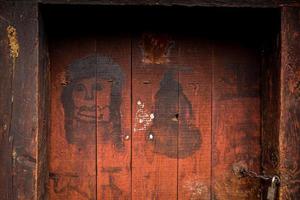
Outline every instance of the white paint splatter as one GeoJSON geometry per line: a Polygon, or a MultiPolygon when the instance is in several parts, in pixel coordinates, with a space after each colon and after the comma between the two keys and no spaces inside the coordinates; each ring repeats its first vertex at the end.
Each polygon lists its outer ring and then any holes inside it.
{"type": "Polygon", "coordinates": [[[147,128],[151,125],[154,118],[155,118],[154,114],[149,112],[148,110],[144,108],[145,106],[145,104],[140,100],[138,100],[137,103],[137,111],[135,116],[134,131],[134,132],[138,131],[142,131],[147,130],[147,128]]]}
{"type": "Polygon", "coordinates": [[[150,140],[153,140],[154,136],[153,134],[150,134],[149,137],[150,140]]]}
{"type": "Polygon", "coordinates": [[[152,112],[150,115],[151,120],[152,119],[154,119],[154,114],[152,112]]]}
{"type": "Polygon", "coordinates": [[[209,199],[209,193],[208,186],[202,182],[197,180],[190,180],[186,182],[185,181],[184,188],[190,191],[191,197],[190,195],[190,200],[207,199],[209,199]]]}

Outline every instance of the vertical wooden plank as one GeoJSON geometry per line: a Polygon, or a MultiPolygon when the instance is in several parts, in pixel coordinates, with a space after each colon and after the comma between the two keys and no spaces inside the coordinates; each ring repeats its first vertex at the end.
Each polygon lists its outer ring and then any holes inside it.
{"type": "Polygon", "coordinates": [[[38,116],[38,31],[38,5],[34,2],[18,2],[13,3],[14,7],[12,8],[13,16],[14,16],[12,28],[12,43],[13,52],[15,55],[15,64],[13,64],[13,101],[12,112],[11,131],[13,147],[12,157],[13,161],[13,199],[36,199],[36,159],[37,161],[36,152],[37,152],[36,141],[39,129],[38,116]]]}
{"type": "Polygon", "coordinates": [[[250,45],[251,42],[245,43],[241,41],[229,41],[217,40],[214,42],[213,65],[213,109],[212,113],[213,117],[212,134],[212,174],[213,198],[218,199],[259,199],[260,192],[259,191],[259,180],[248,178],[240,178],[234,175],[232,171],[233,167],[242,167],[256,172],[260,171],[260,80],[260,60],[258,48],[250,45]]]}
{"type": "Polygon", "coordinates": [[[12,56],[10,48],[10,39],[11,35],[9,31],[11,26],[12,14],[13,5],[7,3],[1,2],[0,7],[0,14],[1,12],[0,21],[0,72],[0,89],[1,93],[0,98],[0,158],[1,162],[0,173],[0,195],[3,200],[8,200],[13,199],[12,175],[12,138],[10,130],[11,125],[12,109],[12,81],[14,69],[13,66],[15,57],[12,56]]]}
{"type": "MultiPolygon", "coordinates": [[[[267,36],[269,37],[266,38],[263,45],[262,58],[262,68],[261,91],[262,89],[261,106],[262,111],[261,118],[261,135],[262,133],[261,140],[262,162],[261,160],[262,171],[264,174],[271,175],[279,174],[278,168],[279,166],[279,134],[280,102],[280,37],[279,22],[275,29],[269,30],[273,32],[267,36]]],[[[262,181],[262,198],[265,199],[267,198],[267,190],[270,185],[270,181],[262,181]]],[[[278,19],[277,22],[281,20],[279,16],[274,19],[278,19]]]]}
{"type": "Polygon", "coordinates": [[[131,199],[131,38],[124,34],[115,34],[104,35],[102,32],[97,38],[97,50],[98,62],[96,70],[97,76],[97,83],[101,88],[97,93],[96,100],[98,109],[96,114],[99,118],[97,125],[97,195],[98,199],[131,199]]]}
{"type": "Polygon", "coordinates": [[[281,90],[280,123],[279,143],[280,161],[280,171],[282,182],[281,181],[280,199],[299,199],[300,195],[299,180],[300,180],[299,165],[300,161],[299,146],[300,140],[299,133],[300,127],[299,123],[300,115],[300,105],[299,101],[300,93],[300,61],[299,57],[300,51],[300,7],[282,7],[281,32],[282,41],[281,46],[281,90]]]}
{"type": "Polygon", "coordinates": [[[50,42],[51,82],[51,128],[49,150],[49,199],[96,199],[96,108],[96,75],[97,57],[95,56],[96,50],[96,38],[83,34],[79,30],[76,34],[67,33],[59,35],[54,34],[50,36],[50,42]]]}
{"type": "Polygon", "coordinates": [[[178,199],[210,199],[211,195],[211,139],[211,96],[212,48],[211,41],[202,36],[197,37],[188,35],[181,36],[175,40],[175,45],[180,49],[175,59],[177,60],[179,73],[179,124],[178,147],[178,199]]]}
{"type": "Polygon", "coordinates": [[[132,48],[132,123],[133,130],[132,141],[132,199],[177,199],[177,158],[178,154],[177,150],[178,128],[178,73],[175,65],[172,61],[175,56],[170,50],[171,40],[163,34],[145,33],[134,37],[132,48]]]}
{"type": "MultiPolygon", "coordinates": [[[[36,148],[38,133],[42,133],[43,129],[39,113],[41,108],[38,108],[39,100],[43,97],[39,96],[42,89],[40,87],[38,55],[38,10],[36,2],[1,2],[1,19],[3,27],[6,27],[2,33],[7,33],[8,39],[1,44],[9,46],[10,61],[6,64],[11,67],[10,75],[2,74],[7,77],[3,81],[10,76],[12,80],[9,84],[5,84],[5,88],[11,90],[11,97],[8,95],[4,96],[10,101],[10,106],[5,109],[11,109],[12,114],[10,117],[11,121],[11,125],[7,124],[9,122],[4,122],[6,128],[10,133],[8,142],[11,146],[5,148],[7,152],[10,151],[8,160],[4,162],[8,165],[13,161],[12,166],[5,169],[5,177],[9,180],[2,189],[11,187],[13,182],[13,193],[3,195],[6,199],[35,199],[37,194],[37,171],[36,167],[37,155],[36,148]]],[[[7,114],[3,113],[2,116],[7,117],[7,114]]],[[[5,56],[5,51],[1,55],[5,56]]]]}
{"type": "Polygon", "coordinates": [[[47,199],[47,191],[49,171],[48,170],[48,137],[50,130],[49,124],[50,124],[50,71],[49,51],[46,36],[46,31],[44,26],[44,22],[39,9],[39,59],[39,70],[38,74],[39,78],[39,84],[38,88],[39,92],[38,100],[39,104],[39,119],[38,117],[39,125],[39,130],[36,142],[37,148],[37,162],[36,193],[37,194],[36,199],[47,199]]]}

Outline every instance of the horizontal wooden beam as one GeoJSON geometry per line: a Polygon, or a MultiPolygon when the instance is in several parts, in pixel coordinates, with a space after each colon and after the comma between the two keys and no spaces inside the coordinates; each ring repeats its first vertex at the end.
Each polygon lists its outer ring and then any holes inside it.
{"type": "Polygon", "coordinates": [[[194,6],[211,7],[242,7],[265,8],[274,8],[284,6],[291,6],[300,5],[299,0],[146,0],[142,1],[130,0],[18,0],[17,2],[23,1],[26,2],[36,2],[42,4],[64,4],[69,5],[73,4],[88,5],[123,5],[146,6],[186,6],[190,7],[194,6]]]}

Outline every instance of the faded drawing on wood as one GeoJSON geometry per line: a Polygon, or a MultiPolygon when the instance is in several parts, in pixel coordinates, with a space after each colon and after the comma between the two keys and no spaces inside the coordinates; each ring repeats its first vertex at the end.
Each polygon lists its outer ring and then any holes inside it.
{"type": "Polygon", "coordinates": [[[90,55],[90,56],[77,60],[70,65],[68,69],[67,80],[68,84],[64,88],[61,98],[65,112],[65,125],[66,137],[69,143],[80,143],[85,136],[81,134],[95,134],[95,132],[84,131],[80,130],[78,133],[75,128],[78,123],[82,124],[76,127],[83,127],[88,130],[90,125],[96,123],[105,129],[102,136],[104,141],[112,140],[117,149],[121,149],[123,146],[121,135],[121,122],[120,111],[123,74],[120,67],[109,58],[96,55],[90,55]],[[96,99],[101,96],[101,101],[99,106],[96,99]]]}
{"type": "MultiPolygon", "coordinates": [[[[121,110],[120,112],[123,77],[123,73],[120,66],[115,63],[111,58],[105,57],[95,54],[90,55],[70,62],[64,73],[64,81],[61,82],[62,89],[59,95],[65,118],[61,123],[65,129],[62,133],[66,143],[70,145],[64,151],[64,153],[69,153],[76,156],[68,160],[63,160],[69,164],[63,169],[59,169],[63,163],[61,159],[50,173],[50,178],[52,181],[52,187],[56,197],[70,196],[73,198],[95,199],[97,193],[95,189],[97,178],[96,170],[96,146],[97,141],[96,137],[100,137],[104,143],[112,143],[115,151],[123,150],[124,145],[121,134],[121,110]]],[[[107,184],[100,185],[103,191],[108,191],[115,197],[119,196],[123,193],[116,183],[115,173],[119,173],[121,169],[117,169],[110,167],[101,167],[101,174],[106,173],[109,180],[107,184]]],[[[99,176],[103,180],[103,174],[99,176]]]]}
{"type": "Polygon", "coordinates": [[[149,135],[155,139],[152,141],[154,145],[154,152],[165,155],[171,158],[184,158],[191,155],[200,148],[201,140],[200,130],[193,125],[193,115],[192,106],[189,100],[185,94],[179,82],[174,78],[177,70],[168,70],[164,75],[163,79],[160,82],[160,87],[155,96],[155,103],[153,124],[148,132],[149,135]],[[179,101],[181,106],[179,108],[179,101]]]}

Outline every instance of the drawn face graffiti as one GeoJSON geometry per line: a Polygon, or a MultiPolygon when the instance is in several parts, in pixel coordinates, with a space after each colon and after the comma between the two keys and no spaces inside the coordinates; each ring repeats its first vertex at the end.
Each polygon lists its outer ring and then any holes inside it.
{"type": "Polygon", "coordinates": [[[174,79],[174,70],[170,70],[165,73],[164,77],[160,83],[160,88],[156,94],[155,99],[155,108],[154,117],[153,123],[148,133],[148,137],[153,136],[154,152],[165,155],[171,158],[184,158],[189,156],[193,153],[200,148],[201,141],[201,137],[200,132],[193,124],[193,118],[192,107],[190,102],[183,92],[180,83],[174,79]]]}
{"type": "Polygon", "coordinates": [[[67,70],[67,83],[63,90],[61,97],[65,115],[65,129],[67,141],[70,143],[76,143],[75,134],[94,134],[94,131],[74,131],[74,123],[87,124],[80,126],[85,128],[90,127],[95,127],[97,123],[102,129],[104,141],[112,140],[115,146],[119,149],[123,147],[123,144],[121,134],[121,119],[120,115],[121,97],[123,74],[120,67],[109,58],[96,55],[93,55],[77,60],[70,65],[67,70]]]}
{"type": "Polygon", "coordinates": [[[72,98],[74,101],[74,110],[75,108],[74,116],[76,119],[87,122],[109,122],[109,106],[111,99],[110,95],[106,95],[111,93],[111,88],[112,84],[106,80],[98,80],[94,77],[89,79],[83,79],[77,82],[72,93],[72,98]]]}

